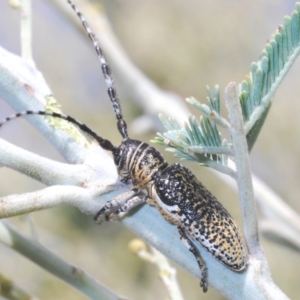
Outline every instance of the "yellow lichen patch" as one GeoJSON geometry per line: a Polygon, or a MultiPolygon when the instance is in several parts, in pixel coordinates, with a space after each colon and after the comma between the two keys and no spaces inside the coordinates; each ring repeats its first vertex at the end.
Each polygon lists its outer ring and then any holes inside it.
{"type": "MultiPolygon", "coordinates": [[[[59,118],[58,118],[51,116],[45,116],[45,117],[48,121],[50,125],[54,127],[64,131],[68,134],[73,137],[76,142],[80,145],[87,147],[91,146],[91,144],[76,126],[72,123],[66,120],[59,118]]],[[[47,103],[45,107],[45,111],[49,112],[53,112],[57,113],[62,114],[62,112],[60,108],[61,106],[52,95],[45,96],[47,103]]]]}

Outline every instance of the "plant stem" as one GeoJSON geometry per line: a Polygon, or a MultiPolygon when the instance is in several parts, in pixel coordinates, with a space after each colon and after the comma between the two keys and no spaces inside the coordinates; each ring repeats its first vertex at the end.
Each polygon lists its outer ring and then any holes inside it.
{"type": "Polygon", "coordinates": [[[228,111],[231,124],[231,128],[230,130],[233,146],[235,153],[235,161],[237,173],[237,181],[239,193],[239,197],[241,202],[241,207],[244,223],[243,222],[245,239],[248,245],[249,253],[252,254],[257,253],[257,250],[261,251],[258,235],[258,228],[256,204],[254,199],[254,195],[251,174],[250,159],[249,161],[248,148],[245,133],[241,107],[240,104],[236,84],[232,82],[225,88],[225,100],[228,111]]]}

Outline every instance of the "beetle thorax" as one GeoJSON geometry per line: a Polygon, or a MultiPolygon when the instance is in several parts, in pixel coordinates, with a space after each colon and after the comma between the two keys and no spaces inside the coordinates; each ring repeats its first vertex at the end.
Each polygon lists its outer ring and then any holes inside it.
{"type": "Polygon", "coordinates": [[[140,141],[129,139],[123,140],[123,141],[113,154],[115,163],[117,167],[119,178],[122,182],[126,182],[131,179],[134,185],[142,189],[159,174],[169,165],[167,163],[159,151],[145,143],[140,141]]]}

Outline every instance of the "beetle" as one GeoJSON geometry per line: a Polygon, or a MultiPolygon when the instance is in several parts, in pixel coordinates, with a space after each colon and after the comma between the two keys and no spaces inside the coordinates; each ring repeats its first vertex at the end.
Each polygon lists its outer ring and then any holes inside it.
{"type": "Polygon", "coordinates": [[[242,235],[234,221],[226,209],[196,177],[190,170],[178,163],[170,165],[157,149],[144,142],[132,139],[128,136],[126,123],[123,117],[120,103],[117,92],[114,86],[111,71],[95,36],[82,14],[71,1],[67,0],[80,19],[88,35],[92,41],[100,62],[110,100],[112,104],[117,121],[117,127],[122,139],[120,145],[115,146],[108,140],[101,137],[86,125],[67,115],[46,111],[26,111],[18,113],[5,119],[0,123],[0,127],[7,122],[15,118],[27,115],[36,115],[49,116],[64,119],[78,126],[81,130],[94,138],[104,150],[111,151],[120,181],[126,183],[131,181],[132,185],[131,191],[122,194],[107,202],[94,217],[95,222],[101,223],[103,218],[108,220],[125,213],[145,202],[156,207],[165,219],[176,226],[181,240],[195,257],[202,274],[200,285],[205,293],[208,288],[208,279],[207,268],[194,244],[194,240],[200,244],[219,261],[233,271],[240,272],[246,268],[248,261],[248,251],[242,235]],[[141,191],[145,192],[141,197],[141,191]]]}

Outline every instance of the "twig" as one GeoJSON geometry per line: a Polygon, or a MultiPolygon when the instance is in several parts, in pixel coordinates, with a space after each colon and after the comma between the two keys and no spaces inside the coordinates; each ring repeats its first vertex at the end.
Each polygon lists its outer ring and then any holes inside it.
{"type": "Polygon", "coordinates": [[[31,0],[10,0],[9,3],[12,8],[17,9],[20,11],[20,33],[21,51],[21,55],[27,62],[29,64],[34,68],[35,64],[32,58],[32,14],[31,7],[32,5],[31,0]]]}
{"type": "Polygon", "coordinates": [[[26,60],[33,66],[35,65],[33,60],[32,57],[32,17],[31,4],[32,6],[31,0],[22,0],[21,11],[21,18],[20,22],[21,28],[21,49],[22,57],[26,60]]]}
{"type": "Polygon", "coordinates": [[[247,244],[250,256],[249,266],[247,270],[249,274],[253,272],[253,276],[257,282],[261,283],[260,290],[268,300],[270,296],[270,289],[274,289],[277,299],[280,298],[284,299],[286,297],[274,284],[272,280],[267,262],[259,242],[256,204],[254,198],[248,149],[244,127],[243,118],[236,85],[232,82],[225,88],[225,101],[231,123],[231,128],[230,130],[233,146],[235,153],[235,161],[237,172],[237,180],[238,190],[241,206],[243,216],[244,234],[247,244]]]}
{"type": "MultiPolygon", "coordinates": [[[[157,116],[159,112],[176,118],[181,125],[186,120],[186,116],[189,115],[189,111],[183,99],[174,93],[168,92],[163,90],[147,77],[132,63],[114,34],[109,22],[107,19],[103,9],[98,9],[92,4],[86,1],[77,0],[76,4],[88,19],[91,27],[92,27],[105,53],[109,58],[113,67],[114,73],[118,74],[124,84],[126,85],[127,89],[131,94],[131,98],[150,116],[157,121],[157,116]]],[[[81,24],[67,5],[65,5],[65,1],[57,0],[53,1],[73,22],[82,30],[81,24]]]]}
{"type": "Polygon", "coordinates": [[[38,298],[29,294],[17,285],[11,280],[0,274],[0,296],[2,298],[1,296],[6,297],[2,299],[9,299],[28,300],[38,300],[38,298]]]}
{"type": "Polygon", "coordinates": [[[105,202],[103,201],[99,201],[98,197],[109,192],[113,188],[99,186],[97,189],[88,189],[72,186],[56,186],[54,185],[38,191],[28,193],[12,195],[0,198],[0,219],[10,217],[53,207],[63,204],[71,205],[76,207],[88,214],[93,214],[99,210],[105,202]],[[86,202],[88,198],[90,202],[86,202]]]}
{"type": "Polygon", "coordinates": [[[183,296],[182,296],[180,288],[176,278],[176,270],[172,267],[170,265],[166,257],[154,248],[150,246],[152,254],[148,250],[147,252],[147,247],[145,242],[139,239],[135,239],[130,242],[129,246],[130,250],[144,260],[153,264],[156,264],[159,270],[159,276],[162,280],[167,288],[170,299],[175,300],[183,300],[183,296]]]}
{"type": "Polygon", "coordinates": [[[213,154],[222,154],[233,155],[233,151],[227,147],[223,147],[201,146],[190,146],[183,150],[187,151],[186,152],[199,153],[206,154],[208,153],[213,154]]]}
{"type": "Polygon", "coordinates": [[[251,170],[248,152],[248,148],[245,136],[244,125],[242,116],[242,112],[239,100],[238,93],[235,83],[230,83],[225,90],[225,101],[228,111],[231,124],[231,128],[230,130],[233,146],[235,153],[235,161],[237,172],[237,181],[244,223],[244,234],[249,248],[250,254],[254,254],[260,246],[258,236],[257,213],[253,190],[251,174],[251,170]]]}
{"type": "MultiPolygon", "coordinates": [[[[80,164],[74,165],[62,163],[45,158],[16,146],[9,143],[2,139],[0,139],[0,155],[1,159],[0,164],[2,166],[8,167],[37,180],[47,185],[62,184],[83,185],[92,179],[94,173],[92,173],[90,168],[86,165],[80,164]],[[85,176],[87,178],[83,181],[82,181],[85,176]]],[[[89,151],[94,158],[97,152],[89,151]]],[[[101,159],[98,151],[98,161],[101,159]]],[[[107,155],[103,152],[106,157],[102,159],[107,159],[107,155]]],[[[113,167],[113,163],[111,160],[111,167],[113,167]]]]}
{"type": "Polygon", "coordinates": [[[114,293],[82,270],[69,264],[39,244],[32,240],[31,240],[20,234],[6,222],[2,221],[0,223],[0,242],[18,252],[37,264],[49,272],[68,283],[75,288],[91,299],[103,299],[114,300],[121,299],[123,298],[114,293]]]}
{"type": "MultiPolygon", "coordinates": [[[[286,246],[291,246],[295,249],[296,248],[300,248],[300,216],[277,194],[272,190],[256,176],[252,174],[252,178],[253,182],[255,199],[262,214],[261,219],[259,222],[259,230],[263,232],[266,230],[271,231],[270,223],[276,231],[273,232],[273,234],[277,235],[282,233],[282,229],[286,234],[285,238],[290,242],[286,246]],[[281,227],[281,232],[276,230],[275,225],[281,227]]],[[[214,172],[216,176],[217,176],[229,186],[233,189],[237,191],[237,185],[233,179],[219,172],[214,172]]],[[[278,240],[272,239],[273,242],[278,242],[280,239],[282,242],[282,236],[278,236],[278,240]]],[[[229,166],[233,169],[233,162],[229,160],[229,166]]]]}

